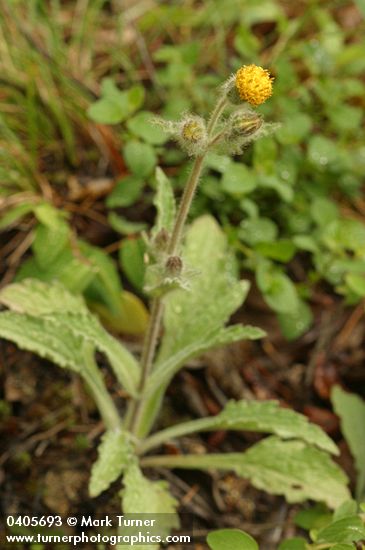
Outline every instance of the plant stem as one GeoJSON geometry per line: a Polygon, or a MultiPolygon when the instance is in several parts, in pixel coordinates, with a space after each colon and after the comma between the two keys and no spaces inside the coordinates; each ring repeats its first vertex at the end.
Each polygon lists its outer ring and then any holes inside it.
{"type": "Polygon", "coordinates": [[[227,101],[226,95],[222,95],[218,101],[211,115],[208,125],[207,130],[209,138],[210,137],[215,127],[217,122],[225,107],[226,107],[227,101]]]}
{"type": "MultiPolygon", "coordinates": [[[[141,359],[141,379],[139,389],[140,395],[139,399],[132,402],[127,413],[125,424],[128,429],[136,435],[138,431],[143,401],[143,396],[148,376],[151,370],[154,358],[162,323],[163,305],[162,298],[159,297],[152,300],[150,321],[144,341],[141,359]]],[[[176,219],[170,239],[167,248],[167,252],[168,256],[174,256],[179,254],[183,231],[194,195],[196,191],[202,170],[207,149],[202,154],[196,157],[180,203],[176,219]]],[[[210,137],[220,116],[226,105],[226,96],[222,96],[218,101],[213,111],[207,127],[208,135],[210,137]]]]}
{"type": "Polygon", "coordinates": [[[205,155],[206,154],[196,157],[188,182],[184,190],[176,220],[167,251],[168,256],[173,256],[179,253],[179,248],[181,240],[183,228],[185,224],[198,183],[202,168],[205,155]]]}
{"type": "MultiPolygon", "coordinates": [[[[153,298],[151,306],[151,313],[148,327],[143,344],[141,360],[141,377],[139,387],[139,392],[142,398],[143,392],[145,388],[146,382],[152,366],[162,321],[163,305],[161,298],[153,298]]],[[[132,433],[135,433],[137,429],[140,416],[142,399],[139,399],[132,402],[127,414],[126,425],[132,433]]]]}
{"type": "Polygon", "coordinates": [[[104,381],[99,370],[94,358],[94,346],[87,344],[84,348],[84,355],[85,363],[82,375],[95,401],[106,428],[113,430],[121,428],[121,419],[113,401],[105,386],[104,381]]]}
{"type": "Polygon", "coordinates": [[[200,419],[194,420],[173,426],[160,431],[147,438],[138,448],[138,453],[142,455],[154,448],[159,446],[166,441],[174,439],[191,433],[204,431],[208,428],[209,429],[211,422],[211,418],[204,418],[200,419]]]}

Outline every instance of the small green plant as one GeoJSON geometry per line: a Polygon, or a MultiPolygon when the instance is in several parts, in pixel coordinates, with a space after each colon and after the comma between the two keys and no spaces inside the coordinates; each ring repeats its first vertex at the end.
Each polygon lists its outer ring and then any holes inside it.
{"type": "Polygon", "coordinates": [[[153,432],[165,391],[173,376],[191,359],[210,349],[244,339],[256,339],[264,336],[263,331],[253,326],[226,325],[232,314],[244,301],[249,287],[248,283],[237,279],[236,267],[225,236],[214,218],[206,215],[195,220],[184,235],[187,217],[207,156],[213,149],[236,155],[250,142],[272,132],[273,126],[248,105],[241,106],[243,99],[255,106],[264,102],[272,93],[272,80],[268,72],[252,64],[242,68],[224,84],[208,122],[196,115],[185,115],[180,122],[169,122],[158,119],[156,123],[171,134],[194,160],[178,209],[169,180],[161,170],[157,169],[156,222],[145,244],[148,261],[144,277],[145,290],[151,297],[151,314],[139,362],[119,341],[111,336],[88,309],[82,298],[71,293],[59,282],[46,282],[31,278],[6,286],[0,293],[0,302],[9,309],[0,314],[0,336],[77,373],[84,379],[98,406],[106,428],[90,478],[90,496],[95,497],[123,475],[122,505],[124,513],[166,513],[170,519],[165,532],[178,526],[177,504],[164,481],[150,481],[141,471],[147,467],[232,470],[251,481],[255,487],[285,496],[289,502],[300,502],[309,499],[325,503],[334,509],[349,498],[346,476],[329,456],[339,454],[336,445],[318,426],[309,423],[306,418],[271,401],[232,401],[216,416],[186,422],[153,432]],[[160,448],[163,443],[193,433],[214,430],[253,431],[270,435],[244,452],[213,454],[152,455],[151,451],[160,448]],[[107,390],[95,358],[95,351],[102,352],[107,358],[118,382],[129,395],[124,416],[120,414],[107,390]]]}
{"type": "MultiPolygon", "coordinates": [[[[350,500],[345,502],[332,513],[320,506],[300,512],[296,516],[295,523],[303,529],[309,531],[311,542],[302,537],[295,537],[284,541],[280,543],[277,550],[365,550],[365,526],[364,505],[359,505],[354,501],[350,500]]],[[[207,538],[208,545],[211,550],[260,550],[257,543],[248,533],[235,529],[223,529],[210,533],[207,538]]]]}

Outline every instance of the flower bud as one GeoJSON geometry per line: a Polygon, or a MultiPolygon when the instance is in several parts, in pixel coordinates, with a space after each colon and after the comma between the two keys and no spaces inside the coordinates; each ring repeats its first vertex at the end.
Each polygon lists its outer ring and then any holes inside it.
{"type": "Polygon", "coordinates": [[[204,119],[195,115],[188,114],[180,121],[180,130],[178,138],[180,145],[189,155],[194,156],[201,154],[205,150],[208,141],[206,125],[204,119]]]}
{"type": "Polygon", "coordinates": [[[183,139],[191,142],[196,143],[204,139],[205,135],[205,127],[200,119],[190,119],[183,124],[182,131],[182,135],[183,139]]]}
{"type": "Polygon", "coordinates": [[[183,263],[181,257],[177,256],[170,256],[167,260],[165,266],[167,275],[173,277],[177,277],[181,274],[183,267],[183,263]]]}
{"type": "Polygon", "coordinates": [[[242,111],[242,110],[232,114],[230,120],[230,137],[241,137],[248,138],[253,135],[262,127],[263,123],[263,118],[255,112],[246,110],[242,111]]]}

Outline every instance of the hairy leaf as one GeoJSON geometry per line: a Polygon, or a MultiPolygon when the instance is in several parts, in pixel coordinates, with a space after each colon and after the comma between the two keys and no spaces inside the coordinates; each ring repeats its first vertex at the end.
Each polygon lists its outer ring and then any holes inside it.
{"type": "Polygon", "coordinates": [[[108,430],[102,437],[102,441],[98,448],[98,458],[92,468],[89,486],[89,492],[91,497],[95,497],[108,488],[125,470],[131,463],[133,456],[133,451],[130,440],[130,436],[127,432],[118,430],[108,430]]]}
{"type": "Polygon", "coordinates": [[[275,494],[284,495],[288,502],[301,502],[307,499],[324,502],[331,508],[335,508],[349,498],[349,492],[346,486],[347,480],[346,476],[343,472],[331,459],[326,453],[301,441],[283,441],[276,436],[271,436],[261,441],[244,453],[235,453],[196,455],[151,457],[143,458],[143,466],[162,466],[172,468],[233,470],[239,475],[250,480],[256,488],[275,494]]]}
{"type": "Polygon", "coordinates": [[[84,360],[82,353],[82,339],[65,328],[59,326],[49,322],[47,319],[37,318],[11,311],[0,312],[0,337],[12,341],[22,349],[32,352],[55,363],[60,367],[67,368],[76,372],[80,372],[82,368],[84,360]]]}
{"type": "Polygon", "coordinates": [[[55,313],[72,313],[76,312],[81,315],[88,315],[88,310],[82,297],[74,295],[66,289],[63,285],[55,282],[50,285],[36,279],[26,279],[21,282],[11,284],[3,288],[0,292],[0,303],[4,304],[10,309],[19,313],[25,313],[34,317],[43,316],[55,313]]]}
{"type": "Polygon", "coordinates": [[[338,454],[337,447],[329,437],[317,426],[309,422],[305,416],[288,409],[279,407],[278,403],[274,401],[247,401],[243,400],[237,402],[233,401],[229,402],[221,413],[212,417],[195,420],[177,425],[158,433],[151,437],[151,443],[155,437],[156,441],[165,441],[170,438],[174,438],[196,432],[219,430],[236,430],[251,431],[276,434],[283,439],[300,439],[331,453],[338,454]]]}
{"type": "Polygon", "coordinates": [[[176,208],[173,190],[169,180],[161,169],[158,166],[156,169],[157,191],[154,201],[154,204],[157,209],[157,215],[156,224],[154,230],[157,233],[163,228],[170,232],[174,223],[176,208]]]}
{"type": "MultiPolygon", "coordinates": [[[[123,478],[124,488],[121,492],[123,514],[139,514],[158,515],[158,535],[164,538],[170,534],[172,529],[179,527],[179,518],[176,512],[178,504],[176,500],[170,493],[168,485],[165,481],[151,481],[144,477],[140,469],[136,463],[133,463],[127,470],[123,478]]],[[[156,550],[160,546],[158,545],[144,545],[137,547],[141,550],[156,550]]]]}
{"type": "Polygon", "coordinates": [[[96,318],[91,315],[86,317],[75,314],[57,314],[52,316],[52,322],[61,326],[66,327],[75,334],[94,344],[98,350],[106,355],[110,363],[119,382],[131,395],[135,395],[139,379],[139,366],[136,360],[130,352],[121,344],[107,332],[105,331],[96,318]]]}
{"type": "Polygon", "coordinates": [[[17,312],[43,318],[49,326],[53,325],[60,330],[61,335],[72,333],[75,338],[82,339],[92,343],[96,348],[107,356],[119,382],[133,395],[135,395],[139,377],[139,365],[130,352],[125,348],[114,338],[106,332],[95,317],[88,311],[82,298],[75,296],[69,292],[61,285],[57,283],[49,284],[34,280],[26,280],[20,283],[15,283],[4,288],[0,294],[0,301],[8,307],[17,312]]]}
{"type": "Polygon", "coordinates": [[[342,390],[339,386],[335,386],[331,397],[335,412],[340,418],[342,432],[349,446],[355,461],[358,477],[356,485],[357,498],[362,499],[365,495],[365,440],[364,436],[365,414],[365,401],[358,396],[342,390]]]}

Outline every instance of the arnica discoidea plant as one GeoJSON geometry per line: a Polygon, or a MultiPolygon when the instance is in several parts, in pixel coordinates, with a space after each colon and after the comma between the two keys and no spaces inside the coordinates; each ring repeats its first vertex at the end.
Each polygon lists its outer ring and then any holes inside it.
{"type": "Polygon", "coordinates": [[[264,121],[263,117],[252,108],[260,105],[272,95],[272,78],[267,70],[255,65],[250,65],[242,67],[222,85],[216,104],[208,120],[195,114],[185,113],[180,120],[175,122],[158,118],[154,121],[175,139],[184,151],[195,159],[183,193],[174,226],[169,234],[155,235],[147,243],[149,265],[146,271],[145,290],[153,299],[151,320],[146,340],[149,347],[146,363],[142,366],[148,373],[157,343],[156,334],[160,332],[162,303],[164,294],[175,288],[189,289],[189,278],[195,275],[184,264],[180,256],[184,227],[203,168],[206,154],[212,150],[230,155],[240,154],[248,143],[272,132],[278,126],[264,121]]]}

